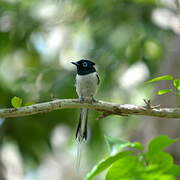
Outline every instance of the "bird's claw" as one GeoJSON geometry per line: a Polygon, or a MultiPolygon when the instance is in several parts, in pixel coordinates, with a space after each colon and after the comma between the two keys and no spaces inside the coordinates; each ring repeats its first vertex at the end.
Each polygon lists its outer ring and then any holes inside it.
{"type": "Polygon", "coordinates": [[[98,101],[98,100],[93,97],[92,98],[92,102],[95,103],[98,101]]]}
{"type": "Polygon", "coordinates": [[[85,101],[84,97],[80,97],[79,99],[81,103],[85,101]]]}

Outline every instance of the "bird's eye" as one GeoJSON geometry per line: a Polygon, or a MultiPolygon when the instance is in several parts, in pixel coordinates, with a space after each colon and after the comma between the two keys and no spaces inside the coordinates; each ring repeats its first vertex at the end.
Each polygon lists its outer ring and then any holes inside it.
{"type": "Polygon", "coordinates": [[[83,62],[82,66],[85,67],[89,66],[88,65],[87,62],[83,62]]]}

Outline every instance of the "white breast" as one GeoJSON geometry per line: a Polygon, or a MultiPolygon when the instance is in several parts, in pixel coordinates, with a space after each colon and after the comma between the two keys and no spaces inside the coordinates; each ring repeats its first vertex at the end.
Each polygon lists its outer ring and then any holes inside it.
{"type": "Polygon", "coordinates": [[[78,75],[77,73],[76,78],[76,91],[79,97],[87,98],[91,98],[95,95],[98,83],[97,72],[95,72],[85,75],[78,75]]]}

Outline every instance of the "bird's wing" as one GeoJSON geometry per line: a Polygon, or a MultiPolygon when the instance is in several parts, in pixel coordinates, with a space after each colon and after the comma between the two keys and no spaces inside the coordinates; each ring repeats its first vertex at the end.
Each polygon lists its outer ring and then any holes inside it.
{"type": "Polygon", "coordinates": [[[98,73],[96,75],[98,80],[97,84],[99,85],[100,83],[100,79],[98,73]]]}
{"type": "Polygon", "coordinates": [[[76,76],[74,85],[76,88],[77,84],[77,74],[76,76]]]}

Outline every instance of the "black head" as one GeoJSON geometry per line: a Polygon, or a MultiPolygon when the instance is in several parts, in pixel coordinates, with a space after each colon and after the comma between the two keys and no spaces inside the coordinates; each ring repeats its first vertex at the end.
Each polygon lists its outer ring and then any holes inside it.
{"type": "Polygon", "coordinates": [[[77,74],[81,75],[85,75],[91,73],[96,72],[96,70],[94,66],[96,64],[94,62],[87,60],[82,60],[84,59],[80,60],[76,62],[72,62],[72,64],[76,65],[77,69],[77,74]]]}

